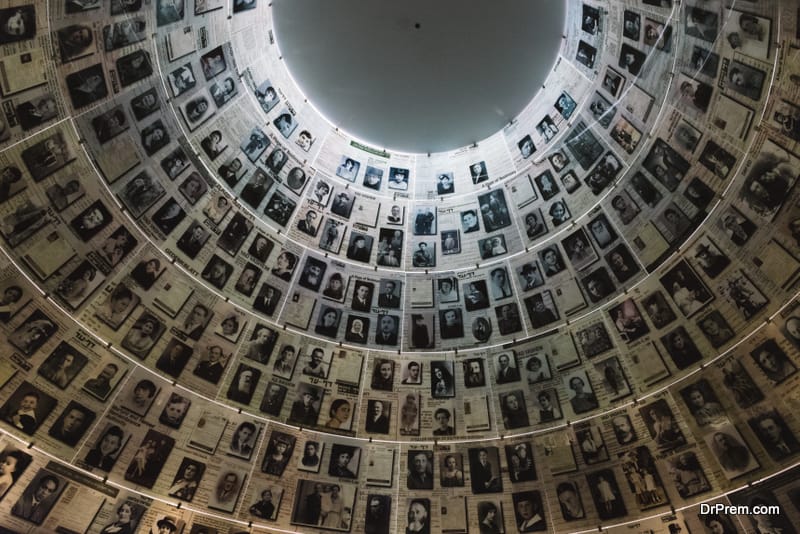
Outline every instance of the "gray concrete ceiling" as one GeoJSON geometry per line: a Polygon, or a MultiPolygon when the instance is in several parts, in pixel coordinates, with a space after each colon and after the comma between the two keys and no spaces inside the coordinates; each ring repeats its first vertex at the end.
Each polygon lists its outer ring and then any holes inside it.
{"type": "Polygon", "coordinates": [[[497,132],[523,109],[541,86],[556,59],[564,26],[565,0],[403,0],[274,0],[273,9],[276,39],[288,68],[307,98],[337,126],[351,134],[380,147],[409,152],[437,152],[471,144],[497,132]]]}

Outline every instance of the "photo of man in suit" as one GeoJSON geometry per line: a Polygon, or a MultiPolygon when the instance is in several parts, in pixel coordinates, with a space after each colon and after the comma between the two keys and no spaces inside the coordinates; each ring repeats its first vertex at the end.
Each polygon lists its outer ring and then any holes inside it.
{"type": "Polygon", "coordinates": [[[39,472],[40,476],[29,484],[11,510],[12,514],[16,516],[33,522],[40,525],[44,520],[54,505],[63,487],[59,478],[45,470],[39,472]]]}

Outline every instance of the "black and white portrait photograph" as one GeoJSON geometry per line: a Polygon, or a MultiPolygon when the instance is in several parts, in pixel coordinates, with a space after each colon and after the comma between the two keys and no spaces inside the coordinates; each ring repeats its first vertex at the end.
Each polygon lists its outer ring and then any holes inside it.
{"type": "Polygon", "coordinates": [[[570,403],[574,413],[579,414],[596,409],[600,405],[594,392],[590,381],[585,371],[575,371],[566,375],[562,376],[562,380],[568,393],[570,403]]]}
{"type": "Polygon", "coordinates": [[[575,439],[584,461],[585,465],[591,465],[603,462],[609,459],[608,451],[599,427],[583,423],[575,427],[575,439]]]}
{"type": "Polygon", "coordinates": [[[765,413],[757,415],[748,420],[748,424],[760,442],[762,446],[773,460],[778,461],[782,461],[800,451],[800,443],[783,418],[777,410],[772,410],[765,413]]]}
{"type": "Polygon", "coordinates": [[[436,267],[436,245],[435,241],[424,241],[416,243],[416,248],[412,248],[413,251],[412,256],[412,266],[421,268],[432,267],[436,267]]]}
{"type": "Polygon", "coordinates": [[[695,342],[683,326],[679,326],[660,338],[660,340],[675,366],[679,369],[685,369],[700,361],[703,356],[701,351],[697,347],[695,342]]]}
{"type": "Polygon", "coordinates": [[[261,370],[241,362],[232,377],[227,392],[228,399],[241,404],[249,405],[255,392],[255,390],[261,376],[261,370]]]}
{"type": "Polygon", "coordinates": [[[729,16],[733,23],[725,25],[724,30],[725,37],[724,44],[735,52],[759,59],[764,60],[768,59],[770,54],[771,30],[772,23],[770,19],[732,9],[729,16]]]}
{"type": "Polygon", "coordinates": [[[168,131],[162,120],[158,119],[152,123],[141,129],[140,134],[141,145],[147,155],[152,156],[168,145],[172,141],[168,131]]]}
{"type": "Polygon", "coordinates": [[[714,298],[711,292],[698,276],[686,260],[682,260],[660,278],[662,285],[669,294],[675,304],[685,317],[690,317],[702,308],[714,298]]]}
{"type": "Polygon", "coordinates": [[[770,140],[766,140],[757,158],[751,165],[738,196],[743,202],[749,212],[767,221],[772,221],[782,206],[797,179],[796,170],[800,164],[800,159],[770,140]]]}
{"type": "Polygon", "coordinates": [[[760,464],[754,456],[746,442],[734,425],[727,421],[725,424],[715,427],[713,431],[704,435],[704,439],[712,455],[720,466],[725,477],[731,480],[759,468],[760,464]]]}
{"type": "Polygon", "coordinates": [[[476,185],[484,182],[489,180],[487,167],[485,161],[480,161],[471,164],[469,168],[472,181],[472,183],[476,185]]]}
{"type": "Polygon", "coordinates": [[[574,333],[574,338],[577,346],[587,358],[591,358],[613,348],[614,344],[603,321],[596,321],[586,326],[576,330],[574,333]]]}
{"type": "Polygon", "coordinates": [[[468,448],[469,468],[472,491],[475,494],[492,493],[499,493],[503,491],[502,477],[501,474],[499,449],[495,447],[468,448]]]}
{"type": "Polygon", "coordinates": [[[3,444],[3,448],[0,452],[0,501],[21,477],[29,466],[33,458],[28,454],[11,444],[3,444]]]}
{"type": "Polygon", "coordinates": [[[278,431],[272,431],[269,437],[261,466],[261,472],[279,477],[282,476],[294,453],[296,442],[296,438],[289,434],[278,431]]]}
{"type": "MultiPolygon", "coordinates": [[[[75,158],[75,154],[62,133],[58,132],[22,150],[21,155],[24,162],[35,182],[39,182],[48,176],[72,162],[75,158]]],[[[7,167],[3,177],[5,181],[11,182],[14,167],[7,167]]],[[[11,183],[7,183],[6,187],[11,187],[11,183]]]]}
{"type": "Polygon", "coordinates": [[[499,404],[504,427],[509,430],[526,427],[530,425],[524,394],[522,390],[515,390],[499,395],[499,404]]]}
{"type": "Polygon", "coordinates": [[[521,154],[524,159],[528,159],[536,150],[534,143],[530,135],[525,135],[519,142],[518,140],[517,146],[521,154]]]}
{"type": "Polygon", "coordinates": [[[350,182],[354,182],[360,168],[361,163],[349,157],[343,156],[339,165],[336,169],[336,176],[340,177],[350,182]]]}
{"type": "Polygon", "coordinates": [[[615,292],[615,285],[611,279],[607,269],[604,267],[599,267],[580,280],[585,290],[586,294],[593,303],[599,302],[615,292]]]}
{"type": "Polygon", "coordinates": [[[669,500],[656,466],[656,460],[646,446],[641,446],[618,455],[630,490],[635,496],[638,509],[642,511],[668,503],[669,500]]]}
{"type": "Polygon", "coordinates": [[[69,74],[65,77],[66,84],[73,107],[76,109],[82,108],[99,101],[105,98],[108,94],[108,89],[106,84],[105,75],[102,64],[98,63],[76,72],[69,74]]]}
{"type": "Polygon", "coordinates": [[[120,105],[93,118],[91,122],[98,141],[102,144],[107,142],[128,129],[129,125],[128,120],[123,107],[120,105]]]}
{"type": "Polygon", "coordinates": [[[540,328],[545,326],[558,320],[560,316],[550,290],[546,290],[525,298],[524,301],[531,323],[534,328],[540,328]]]}
{"type": "Polygon", "coordinates": [[[421,450],[409,450],[406,464],[408,468],[406,479],[406,487],[411,490],[433,490],[433,478],[434,474],[433,469],[433,451],[421,450]]]}
{"type": "Polygon", "coordinates": [[[717,426],[727,420],[727,415],[725,410],[708,380],[701,379],[681,389],[680,394],[687,407],[694,418],[696,424],[701,427],[712,425],[717,426]]]}
{"type": "Polygon", "coordinates": [[[248,509],[250,514],[258,518],[270,521],[274,521],[277,517],[284,491],[282,487],[278,485],[274,485],[261,489],[257,495],[259,496],[258,500],[251,505],[248,509]]]}
{"type": "Polygon", "coordinates": [[[718,310],[713,310],[706,315],[698,319],[697,324],[702,332],[713,348],[720,348],[735,336],[735,334],[725,318],[718,310]]]}
{"type": "Polygon", "coordinates": [[[232,513],[235,508],[239,498],[241,490],[246,486],[247,471],[223,464],[212,490],[209,495],[207,503],[208,508],[228,513],[232,513]]]}
{"type": "Polygon", "coordinates": [[[594,368],[601,377],[600,385],[611,401],[626,397],[632,393],[633,391],[618,358],[615,355],[595,363],[594,368]]]}
{"type": "Polygon", "coordinates": [[[182,66],[175,69],[170,72],[167,77],[168,84],[174,97],[177,97],[186,92],[192,89],[196,86],[196,80],[194,72],[190,63],[187,63],[182,66]]]}
{"type": "Polygon", "coordinates": [[[175,393],[171,393],[165,404],[163,409],[158,417],[159,422],[171,428],[180,428],[192,404],[191,399],[175,393]]]}
{"type": "Polygon", "coordinates": [[[333,477],[340,478],[357,479],[358,475],[361,456],[361,448],[343,444],[335,443],[331,445],[330,460],[328,468],[328,474],[333,477]]]}
{"type": "Polygon", "coordinates": [[[514,513],[514,519],[518,532],[523,533],[546,531],[547,527],[541,493],[538,491],[524,491],[517,493],[513,493],[512,498],[514,513]]]}
{"type": "Polygon", "coordinates": [[[31,356],[45,344],[59,329],[59,325],[43,312],[37,308],[30,313],[7,337],[7,341],[16,348],[21,351],[26,358],[31,356]]]}
{"type": "Polygon", "coordinates": [[[125,480],[147,488],[152,488],[173,448],[176,442],[170,437],[152,429],[147,431],[137,448],[124,474],[125,480]]]}
{"type": "Polygon", "coordinates": [[[69,274],[60,282],[56,289],[56,293],[66,304],[72,310],[77,310],[85,301],[105,280],[105,276],[92,264],[84,260],[69,274]]]}
{"type": "Polygon", "coordinates": [[[586,42],[580,39],[575,59],[589,69],[594,68],[597,54],[597,49],[586,42]]]}
{"type": "Polygon", "coordinates": [[[609,315],[614,324],[621,339],[626,343],[630,343],[639,339],[650,331],[634,300],[632,299],[626,299],[626,300],[608,310],[609,315]]]}
{"type": "Polygon", "coordinates": [[[621,49],[618,63],[619,67],[627,70],[631,75],[638,76],[648,56],[643,52],[623,42],[621,49]]]}
{"type": "Polygon", "coordinates": [[[586,477],[589,488],[598,514],[601,519],[612,519],[622,517],[627,515],[627,510],[619,487],[614,472],[610,469],[604,469],[586,475],[586,477]]]}
{"type": "Polygon", "coordinates": [[[6,401],[0,410],[0,418],[15,430],[32,436],[46,418],[50,415],[57,403],[56,399],[24,380],[6,401]]]}
{"type": "Polygon", "coordinates": [[[623,16],[623,36],[637,42],[640,40],[641,30],[641,17],[639,13],[625,9],[623,16]]]}
{"type": "Polygon", "coordinates": [[[296,207],[297,203],[286,195],[281,190],[276,190],[271,196],[264,209],[264,214],[270,219],[280,226],[286,226],[296,207]]]}
{"type": "Polygon", "coordinates": [[[82,353],[63,340],[51,353],[39,367],[37,371],[39,375],[62,390],[69,386],[69,385],[85,366],[88,362],[88,358],[82,353]]]}
{"type": "MultiPolygon", "coordinates": [[[[420,394],[408,393],[402,396],[403,400],[399,410],[399,415],[398,428],[400,436],[419,436],[420,432],[420,394]]],[[[411,362],[416,364],[415,372],[421,376],[420,365],[415,362],[411,362]]],[[[405,384],[413,384],[411,376],[403,379],[405,384]]]]}
{"type": "Polygon", "coordinates": [[[451,361],[436,360],[430,362],[431,378],[431,395],[435,398],[448,398],[455,397],[456,392],[455,385],[455,378],[454,363],[451,361]]]}
{"type": "Polygon", "coordinates": [[[367,165],[362,185],[366,188],[376,191],[380,190],[382,182],[384,170],[368,165],[367,165]]]}
{"type": "Polygon", "coordinates": [[[596,261],[598,257],[586,233],[583,229],[579,229],[569,234],[570,235],[560,241],[574,269],[579,271],[584,269],[596,261]]]}
{"type": "Polygon", "coordinates": [[[557,390],[553,388],[538,391],[535,397],[536,401],[534,409],[538,409],[538,422],[543,423],[550,422],[562,419],[563,415],[559,399],[557,390]]]}
{"type": "MultiPolygon", "coordinates": [[[[32,39],[36,36],[36,7],[32,4],[8,8],[0,10],[0,20],[4,21],[0,33],[0,43],[4,44],[22,41],[32,39]]],[[[70,5],[68,1],[67,6],[70,5]]]]}
{"type": "Polygon", "coordinates": [[[66,488],[69,484],[67,480],[46,469],[40,469],[25,489],[11,509],[11,514],[22,519],[29,521],[37,525],[41,525],[57,502],[66,488]]]}
{"type": "Polygon", "coordinates": [[[131,177],[131,179],[118,193],[121,200],[134,218],[138,218],[146,212],[160,198],[164,195],[165,191],[158,179],[154,179],[147,171],[143,171],[131,177]]]}
{"type": "Polygon", "coordinates": [[[181,113],[185,119],[189,130],[192,131],[196,129],[215,113],[215,108],[212,104],[212,97],[207,89],[202,89],[194,93],[194,94],[179,106],[181,113]]]}
{"type": "Polygon", "coordinates": [[[116,60],[116,70],[119,77],[119,82],[122,87],[126,87],[135,83],[149,76],[153,73],[153,67],[150,55],[147,51],[137,50],[116,60]]]}
{"type": "Polygon", "coordinates": [[[439,319],[441,339],[446,339],[463,338],[464,334],[464,330],[462,312],[461,308],[452,308],[454,309],[439,310],[439,319]]]}
{"type": "Polygon", "coordinates": [[[269,137],[259,127],[256,127],[250,132],[249,136],[244,138],[240,144],[240,148],[251,162],[256,162],[271,144],[269,137]]]}
{"type": "Polygon", "coordinates": [[[299,479],[297,485],[294,504],[292,508],[291,521],[293,525],[308,526],[330,531],[351,532],[352,514],[355,507],[356,489],[354,485],[299,479]]]}
{"type": "Polygon", "coordinates": [[[462,361],[462,370],[464,378],[464,383],[466,388],[483,387],[486,383],[486,379],[483,359],[474,358],[462,361]]]}
{"type": "Polygon", "coordinates": [[[672,410],[664,399],[660,399],[639,408],[639,412],[657,448],[662,451],[668,451],[685,444],[686,440],[673,414],[672,410]]]}
{"type": "Polygon", "coordinates": [[[189,457],[184,457],[167,492],[169,496],[173,497],[186,502],[192,502],[206,470],[206,464],[189,457]]]}
{"type": "Polygon", "coordinates": [[[478,248],[481,259],[491,259],[506,254],[508,251],[505,240],[505,236],[503,234],[500,234],[483,239],[478,240],[478,248]]]}
{"type": "Polygon", "coordinates": [[[780,348],[775,339],[767,339],[758,345],[750,354],[757,366],[768,380],[771,385],[777,385],[796,373],[797,369],[784,350],[780,348]]]}
{"type": "Polygon", "coordinates": [[[667,468],[675,488],[680,496],[685,499],[705,492],[711,490],[711,484],[706,476],[698,458],[694,452],[684,452],[666,460],[667,468]]]}
{"type": "Polygon", "coordinates": [[[681,73],[676,76],[678,91],[679,102],[686,108],[694,112],[694,115],[702,115],[706,113],[709,107],[713,90],[712,86],[697,80],[692,76],[681,73]]]}
{"type": "Polygon", "coordinates": [[[166,326],[162,320],[150,312],[144,311],[139,317],[126,334],[120,345],[140,359],[144,359],[155,345],[166,329],[166,326]]]}

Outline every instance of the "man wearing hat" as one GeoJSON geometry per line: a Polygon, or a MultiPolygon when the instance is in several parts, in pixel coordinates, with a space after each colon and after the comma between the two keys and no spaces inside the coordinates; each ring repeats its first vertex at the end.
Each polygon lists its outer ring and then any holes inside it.
{"type": "Polygon", "coordinates": [[[172,534],[177,531],[176,519],[170,516],[166,516],[159,520],[156,524],[158,528],[158,534],[172,534]]]}
{"type": "Polygon", "coordinates": [[[702,243],[697,247],[695,257],[699,264],[709,277],[714,278],[720,274],[730,263],[729,259],[723,255],[716,253],[709,245],[702,243]]]}
{"type": "Polygon", "coordinates": [[[290,412],[289,421],[303,425],[315,425],[318,417],[317,409],[314,406],[314,402],[318,401],[319,397],[314,389],[305,389],[300,392],[298,400],[294,401],[290,412]]]}

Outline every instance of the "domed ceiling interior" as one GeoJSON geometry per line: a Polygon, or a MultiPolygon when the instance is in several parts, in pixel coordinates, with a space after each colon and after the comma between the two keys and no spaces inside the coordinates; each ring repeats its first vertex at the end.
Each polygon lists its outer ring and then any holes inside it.
{"type": "Polygon", "coordinates": [[[3,532],[174,533],[298,532],[441,533],[589,532],[664,533],[795,532],[800,511],[798,389],[800,234],[800,36],[797,2],[631,0],[614,2],[498,3],[498,15],[455,4],[394,6],[247,0],[68,0],[64,2],[13,0],[0,8],[0,247],[0,522],[3,532]],[[438,54],[456,54],[437,70],[414,62],[438,54]],[[375,85],[396,76],[396,87],[383,99],[375,85]],[[384,52],[407,41],[405,56],[384,52]],[[458,35],[436,47],[436,33],[458,35]],[[362,6],[351,18],[343,5],[362,6]]]}

